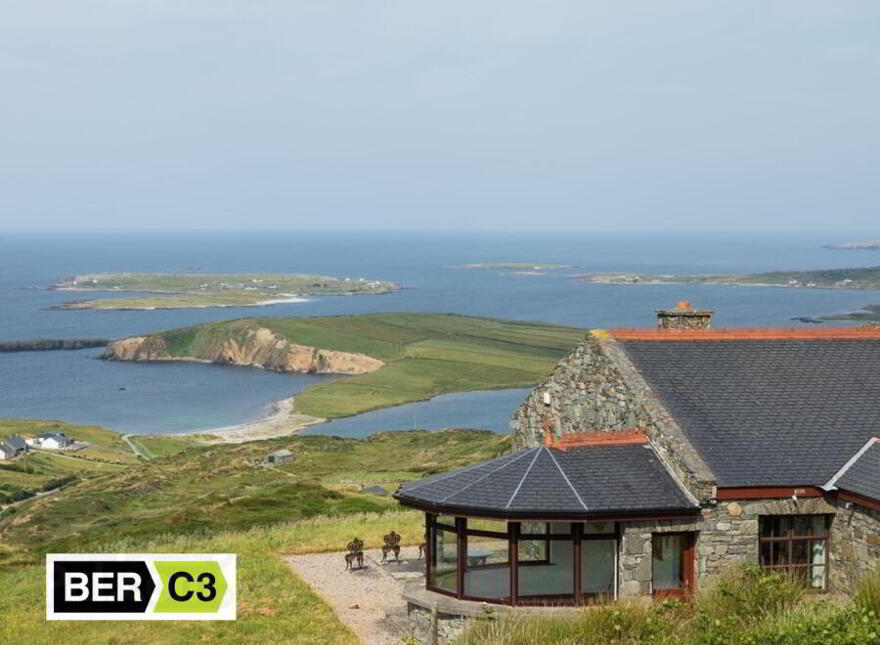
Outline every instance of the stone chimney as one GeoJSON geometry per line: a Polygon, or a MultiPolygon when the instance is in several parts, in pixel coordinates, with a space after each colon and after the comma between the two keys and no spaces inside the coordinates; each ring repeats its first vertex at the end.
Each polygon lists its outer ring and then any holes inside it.
{"type": "Polygon", "coordinates": [[[656,310],[657,318],[657,325],[658,329],[685,329],[689,330],[708,329],[711,327],[712,316],[714,312],[710,310],[698,310],[693,308],[690,302],[686,301],[680,301],[674,309],[666,309],[656,310]]]}

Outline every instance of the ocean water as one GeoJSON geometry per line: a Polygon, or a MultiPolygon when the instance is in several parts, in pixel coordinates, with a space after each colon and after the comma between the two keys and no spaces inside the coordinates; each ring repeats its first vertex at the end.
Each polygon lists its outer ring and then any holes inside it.
{"type": "MultiPolygon", "coordinates": [[[[655,273],[729,273],[784,269],[805,269],[880,264],[880,252],[822,249],[821,244],[843,240],[835,234],[709,235],[635,234],[439,233],[189,232],[185,233],[116,233],[0,234],[0,341],[36,338],[118,338],[214,320],[251,316],[309,316],[388,311],[431,311],[545,321],[588,327],[653,325],[653,310],[685,299],[715,310],[717,326],[792,325],[791,317],[847,312],[880,302],[880,292],[696,285],[585,285],[565,277],[573,272],[628,271],[655,273]],[[402,283],[407,289],[389,295],[311,297],[304,302],[262,307],[142,311],[59,311],[47,309],[80,295],[44,289],[69,274],[103,271],[178,272],[188,268],[209,272],[297,272],[384,279],[402,283]],[[453,268],[464,263],[504,261],[568,263],[576,268],[540,276],[516,276],[504,272],[453,268]]],[[[267,413],[270,402],[290,395],[323,377],[267,373],[258,370],[178,363],[139,365],[95,360],[96,350],[0,354],[0,417],[54,418],[100,424],[127,432],[173,432],[214,427],[255,419],[267,413]]],[[[501,403],[497,393],[477,393],[453,405],[460,424],[504,428],[515,404],[501,403]]],[[[438,405],[396,411],[397,417],[379,417],[381,423],[400,424],[413,412],[431,428],[449,406],[438,405]]],[[[845,240],[863,237],[849,233],[845,240]]]]}

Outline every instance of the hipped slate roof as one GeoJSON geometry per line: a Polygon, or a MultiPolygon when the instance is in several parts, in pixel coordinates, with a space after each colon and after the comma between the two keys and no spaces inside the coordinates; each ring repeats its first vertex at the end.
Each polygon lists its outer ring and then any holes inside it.
{"type": "MultiPolygon", "coordinates": [[[[721,340],[619,340],[630,359],[667,410],[672,414],[723,487],[823,485],[880,429],[880,339],[753,340],[732,338],[721,340]]],[[[880,471],[876,472],[874,485],[880,487],[880,471]]]]}
{"type": "Polygon", "coordinates": [[[510,518],[548,516],[584,516],[630,514],[635,515],[652,512],[694,512],[697,507],[681,489],[647,444],[589,446],[563,451],[543,446],[521,451],[466,468],[404,484],[395,497],[404,504],[438,512],[480,512],[488,515],[510,518]]]}
{"type": "Polygon", "coordinates": [[[875,499],[880,501],[880,445],[874,440],[869,447],[855,460],[835,482],[837,488],[875,499]]]}

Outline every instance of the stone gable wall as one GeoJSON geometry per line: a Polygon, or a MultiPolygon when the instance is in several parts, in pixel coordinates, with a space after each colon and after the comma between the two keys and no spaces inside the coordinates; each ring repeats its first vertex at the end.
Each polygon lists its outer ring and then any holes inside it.
{"type": "Polygon", "coordinates": [[[837,502],[837,514],[832,525],[831,540],[832,562],[830,577],[833,591],[852,591],[863,577],[877,569],[880,564],[880,513],[852,503],[848,509],[846,502],[837,502]]]}
{"type": "Polygon", "coordinates": [[[545,432],[550,432],[556,439],[567,433],[637,429],[646,431],[657,453],[671,471],[697,500],[709,500],[715,495],[715,481],[711,472],[675,421],[657,400],[644,380],[629,360],[621,346],[603,332],[594,331],[558,364],[553,373],[536,387],[514,414],[511,422],[514,447],[518,448],[533,447],[543,444],[545,432]],[[544,403],[545,392],[551,397],[548,405],[544,403]]]}

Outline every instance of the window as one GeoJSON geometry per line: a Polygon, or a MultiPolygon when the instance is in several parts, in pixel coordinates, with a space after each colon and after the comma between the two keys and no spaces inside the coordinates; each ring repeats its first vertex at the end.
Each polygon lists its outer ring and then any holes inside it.
{"type": "Polygon", "coordinates": [[[655,533],[652,537],[652,583],[653,593],[658,596],[664,596],[685,597],[693,590],[695,565],[695,533],[671,533],[667,534],[655,533]]]}
{"type": "Polygon", "coordinates": [[[426,519],[428,534],[427,589],[465,599],[528,605],[598,603],[615,597],[617,585],[618,530],[614,522],[577,523],[563,522],[511,522],[478,518],[442,516],[427,514],[426,519]]]}
{"type": "Polygon", "coordinates": [[[763,567],[789,572],[803,579],[811,588],[824,590],[827,586],[827,560],[830,519],[829,515],[790,515],[786,516],[760,516],[759,521],[759,547],[760,563],[763,567]]]}

